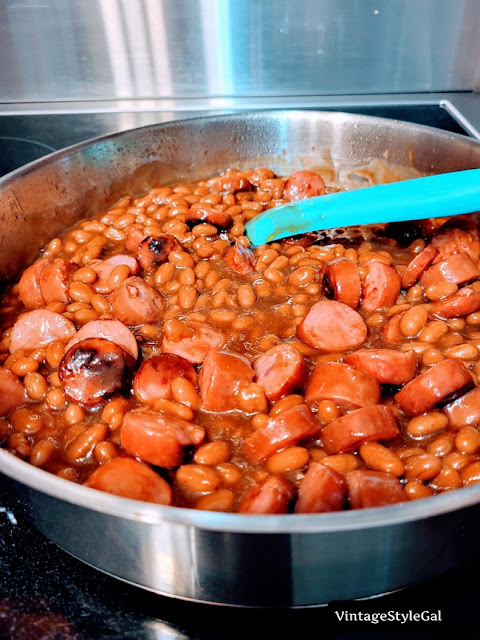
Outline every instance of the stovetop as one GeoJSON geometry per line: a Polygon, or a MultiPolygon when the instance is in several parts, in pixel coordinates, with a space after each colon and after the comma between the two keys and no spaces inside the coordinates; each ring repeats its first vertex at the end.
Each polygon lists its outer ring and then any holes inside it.
{"type": "MultiPolygon", "coordinates": [[[[302,637],[369,638],[392,638],[405,632],[414,638],[437,638],[447,632],[461,633],[464,639],[478,637],[477,607],[480,596],[480,553],[467,564],[430,582],[394,593],[354,603],[332,603],[326,607],[297,610],[249,610],[184,602],[150,593],[107,576],[75,559],[48,541],[14,511],[9,510],[9,497],[3,492],[0,476],[0,639],[17,640],[72,640],[183,639],[214,640],[256,638],[264,640],[302,637]],[[423,621],[421,612],[440,612],[441,622],[423,621]],[[377,618],[383,612],[386,622],[377,618]]],[[[0,176],[59,148],[100,135],[135,127],[180,118],[237,111],[238,104],[205,109],[193,108],[191,104],[180,110],[158,109],[159,104],[71,105],[0,106],[0,176]]],[[[337,102],[306,100],[292,104],[285,101],[267,105],[249,102],[245,108],[279,107],[321,108],[395,118],[480,137],[480,102],[475,95],[457,94],[452,96],[406,96],[397,100],[388,96],[337,102]]]]}

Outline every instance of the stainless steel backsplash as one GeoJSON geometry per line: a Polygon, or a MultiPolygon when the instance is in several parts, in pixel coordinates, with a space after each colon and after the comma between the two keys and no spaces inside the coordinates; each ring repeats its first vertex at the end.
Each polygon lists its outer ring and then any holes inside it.
{"type": "Polygon", "coordinates": [[[242,96],[290,96],[471,90],[479,87],[478,62],[480,55],[480,2],[476,0],[36,0],[2,0],[0,4],[0,102],[28,102],[32,101],[161,98],[190,98],[242,96]]]}

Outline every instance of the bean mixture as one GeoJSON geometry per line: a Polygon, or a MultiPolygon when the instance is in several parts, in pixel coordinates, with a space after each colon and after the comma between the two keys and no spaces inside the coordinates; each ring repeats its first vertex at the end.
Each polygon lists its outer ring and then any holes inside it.
{"type": "Polygon", "coordinates": [[[244,233],[246,222],[270,207],[336,190],[313,171],[297,171],[284,179],[265,167],[247,171],[230,170],[211,179],[154,189],[139,198],[124,197],[110,210],[83,220],[52,241],[4,294],[1,310],[0,379],[0,445],[31,464],[66,479],[121,496],[168,505],[245,513],[308,513],[372,507],[419,499],[480,481],[480,362],[480,234],[472,218],[460,217],[358,233],[331,240],[312,233],[253,248],[244,233]]]}

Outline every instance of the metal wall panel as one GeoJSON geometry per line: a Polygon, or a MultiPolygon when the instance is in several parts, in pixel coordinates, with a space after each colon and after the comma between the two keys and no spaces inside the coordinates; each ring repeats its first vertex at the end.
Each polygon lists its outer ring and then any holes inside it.
{"type": "Polygon", "coordinates": [[[136,98],[190,98],[240,96],[286,96],[465,90],[476,88],[480,80],[476,64],[480,57],[480,2],[474,0],[295,0],[0,0],[0,102],[136,98]]]}

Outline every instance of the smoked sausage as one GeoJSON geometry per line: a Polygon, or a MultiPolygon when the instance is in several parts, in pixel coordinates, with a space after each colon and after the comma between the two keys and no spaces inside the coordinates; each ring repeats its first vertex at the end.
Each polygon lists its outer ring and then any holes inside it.
{"type": "Polygon", "coordinates": [[[12,410],[26,403],[27,399],[24,386],[19,378],[10,370],[0,365],[0,416],[3,416],[7,414],[12,410]]]}
{"type": "Polygon", "coordinates": [[[480,275],[480,271],[467,253],[456,253],[443,260],[434,264],[423,273],[420,279],[420,283],[426,291],[432,284],[442,282],[452,282],[458,285],[462,285],[477,279],[480,275]]]}
{"type": "Polygon", "coordinates": [[[172,395],[171,384],[177,378],[184,378],[190,382],[195,386],[197,382],[197,375],[192,365],[182,357],[172,354],[165,353],[153,356],[144,362],[139,369],[136,374],[133,381],[133,389],[135,397],[138,402],[153,405],[155,400],[159,398],[171,399],[172,395]]]}
{"type": "Polygon", "coordinates": [[[165,334],[162,343],[162,351],[166,353],[172,353],[181,356],[193,364],[198,364],[202,363],[210,349],[217,349],[223,347],[226,341],[224,334],[211,326],[201,322],[193,321],[186,321],[181,324],[181,331],[177,331],[175,337],[165,334]]]}
{"type": "Polygon", "coordinates": [[[361,308],[366,312],[371,313],[381,309],[388,308],[394,305],[401,289],[401,279],[397,271],[392,267],[379,261],[373,261],[368,265],[367,274],[363,282],[362,289],[362,299],[361,308]]]}
{"type": "Polygon", "coordinates": [[[40,277],[43,270],[48,266],[52,264],[52,261],[48,259],[42,259],[25,269],[19,282],[19,295],[24,305],[28,309],[37,309],[45,306],[45,301],[41,292],[40,283],[40,277]]]}
{"type": "Polygon", "coordinates": [[[257,383],[264,389],[265,395],[270,402],[275,402],[285,395],[298,392],[302,394],[308,377],[308,369],[303,357],[297,350],[287,343],[273,346],[256,360],[253,365],[257,383]]]}
{"type": "Polygon", "coordinates": [[[380,386],[376,379],[369,373],[343,363],[335,362],[319,362],[314,368],[310,376],[305,393],[305,400],[308,405],[313,405],[325,400],[331,401],[343,408],[348,409],[362,407],[379,404],[381,397],[381,391],[380,386]]]}
{"type": "Polygon", "coordinates": [[[316,196],[320,196],[325,194],[325,183],[321,176],[312,171],[306,170],[300,170],[289,175],[285,183],[283,194],[284,199],[290,202],[310,198],[316,196]]]}
{"type": "Polygon", "coordinates": [[[165,309],[165,304],[161,294],[139,277],[129,277],[108,297],[112,307],[112,314],[119,320],[128,326],[135,326],[143,324],[149,324],[158,320],[163,316],[165,309]]]}
{"type": "Polygon", "coordinates": [[[74,323],[59,313],[44,309],[39,309],[25,313],[15,322],[10,335],[9,349],[11,354],[20,349],[30,351],[47,346],[53,341],[68,342],[76,333],[76,329],[74,323]]]}
{"type": "Polygon", "coordinates": [[[336,471],[319,462],[311,461],[304,477],[300,482],[298,492],[298,496],[295,507],[295,513],[315,513],[337,511],[343,508],[347,495],[347,484],[344,477],[336,471]]]}
{"type": "Polygon", "coordinates": [[[313,305],[301,322],[297,329],[297,337],[310,346],[325,351],[344,351],[358,347],[364,342],[367,336],[367,328],[363,319],[360,314],[348,306],[340,302],[328,300],[323,300],[313,305]]]}
{"type": "Polygon", "coordinates": [[[384,506],[404,502],[408,500],[398,479],[390,474],[384,472],[369,470],[357,469],[347,473],[346,478],[348,486],[349,498],[350,505],[352,509],[357,509],[384,506]]]}
{"type": "Polygon", "coordinates": [[[144,270],[149,270],[155,268],[168,261],[169,254],[173,251],[182,251],[182,246],[173,235],[158,235],[156,236],[150,236],[141,241],[136,252],[136,259],[140,265],[144,270]]]}
{"type": "Polygon", "coordinates": [[[104,318],[106,319],[95,320],[88,322],[79,329],[66,346],[66,352],[75,344],[80,341],[90,338],[104,338],[113,342],[120,346],[136,360],[138,357],[138,345],[134,335],[123,323],[118,320],[104,318]]]}
{"type": "Polygon", "coordinates": [[[344,360],[347,363],[373,376],[380,384],[397,385],[405,384],[414,378],[417,372],[418,360],[417,354],[412,350],[404,352],[390,349],[361,349],[346,356],[344,360]]]}
{"type": "Polygon", "coordinates": [[[272,474],[263,479],[259,484],[251,488],[246,492],[237,509],[238,513],[247,514],[282,514],[287,512],[289,505],[295,496],[295,488],[287,479],[280,475],[272,474]]]}
{"type": "Polygon", "coordinates": [[[338,259],[328,263],[325,270],[325,276],[333,293],[334,300],[341,302],[354,309],[359,306],[361,294],[361,282],[359,272],[357,267],[351,260],[345,259],[338,259]]]}
{"type": "Polygon", "coordinates": [[[225,262],[228,268],[235,273],[243,276],[253,272],[255,268],[255,256],[251,250],[240,245],[236,244],[227,250],[224,257],[225,262]]]}
{"type": "Polygon", "coordinates": [[[240,409],[238,398],[238,392],[252,382],[254,377],[254,371],[246,358],[233,352],[211,349],[207,354],[201,368],[198,381],[201,397],[201,408],[205,411],[222,412],[240,409]]]}

